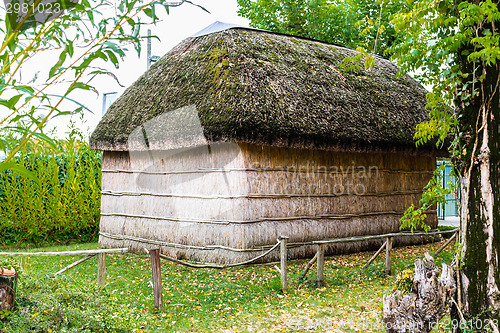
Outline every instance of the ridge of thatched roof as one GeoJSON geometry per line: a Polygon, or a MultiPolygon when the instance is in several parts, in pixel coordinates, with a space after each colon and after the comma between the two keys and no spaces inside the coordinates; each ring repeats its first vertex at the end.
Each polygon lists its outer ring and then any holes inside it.
{"type": "Polygon", "coordinates": [[[367,70],[362,65],[351,71],[343,70],[341,64],[346,57],[358,55],[357,51],[312,40],[243,28],[231,29],[186,39],[160,59],[113,103],[91,136],[90,144],[93,149],[119,151],[153,149],[175,149],[217,142],[246,142],[277,146],[312,147],[329,149],[343,147],[414,148],[413,135],[417,124],[427,120],[425,89],[410,76],[396,77],[397,67],[388,60],[376,57],[374,66],[367,70]]]}

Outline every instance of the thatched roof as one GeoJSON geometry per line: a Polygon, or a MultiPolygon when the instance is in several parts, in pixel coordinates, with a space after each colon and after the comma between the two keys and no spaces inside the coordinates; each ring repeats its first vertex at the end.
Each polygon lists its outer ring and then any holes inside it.
{"type": "Polygon", "coordinates": [[[368,71],[362,65],[353,71],[341,70],[344,57],[357,55],[357,51],[312,40],[243,28],[231,29],[186,39],[159,60],[116,100],[104,116],[91,137],[91,147],[95,149],[120,151],[125,150],[162,149],[180,148],[215,142],[246,142],[269,145],[334,149],[343,148],[349,149],[402,148],[414,147],[413,135],[417,124],[428,119],[425,107],[425,89],[410,76],[396,77],[397,67],[387,60],[375,56],[375,65],[368,71]]]}

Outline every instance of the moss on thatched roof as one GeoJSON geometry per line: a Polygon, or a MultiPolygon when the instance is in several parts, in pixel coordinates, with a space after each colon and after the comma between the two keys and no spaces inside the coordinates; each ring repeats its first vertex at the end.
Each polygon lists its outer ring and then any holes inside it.
{"type": "Polygon", "coordinates": [[[425,89],[409,76],[396,77],[397,67],[387,60],[376,57],[374,66],[368,71],[362,66],[352,71],[342,70],[341,63],[345,57],[358,54],[354,50],[310,40],[241,28],[227,30],[185,40],[160,59],[117,99],[104,116],[91,137],[91,147],[102,150],[167,149],[198,145],[204,142],[246,142],[269,145],[328,148],[345,147],[414,147],[413,135],[417,124],[427,119],[425,89]],[[202,139],[193,133],[193,114],[201,133],[202,139]],[[164,117],[170,113],[176,117],[164,117]]]}

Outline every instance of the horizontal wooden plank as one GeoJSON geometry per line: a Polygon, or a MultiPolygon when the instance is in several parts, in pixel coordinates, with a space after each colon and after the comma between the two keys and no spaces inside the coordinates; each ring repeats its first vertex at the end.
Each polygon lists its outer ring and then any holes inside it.
{"type": "Polygon", "coordinates": [[[404,232],[392,233],[380,235],[357,236],[346,238],[331,239],[329,240],[313,241],[310,243],[315,244],[328,244],[337,243],[352,242],[364,240],[379,239],[390,237],[416,236],[426,236],[442,234],[454,233],[459,229],[455,229],[451,230],[443,231],[421,232],[414,232],[416,233],[404,232]]]}
{"type": "Polygon", "coordinates": [[[117,248],[115,249],[106,249],[86,250],[72,251],[50,252],[0,252],[0,256],[74,256],[89,255],[93,255],[101,253],[127,253],[129,248],[117,248]]]}

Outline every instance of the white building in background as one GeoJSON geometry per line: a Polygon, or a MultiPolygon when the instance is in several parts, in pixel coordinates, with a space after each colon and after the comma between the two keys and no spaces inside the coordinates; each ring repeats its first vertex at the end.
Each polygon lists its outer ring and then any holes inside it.
{"type": "MultiPolygon", "coordinates": [[[[446,204],[442,204],[438,205],[438,214],[439,224],[443,225],[459,227],[460,223],[458,204],[459,194],[459,188],[457,187],[454,192],[446,195],[445,198],[447,200],[446,204]]],[[[453,175],[452,171],[452,167],[448,160],[444,159],[444,160],[437,160],[437,166],[444,165],[444,169],[441,175],[441,179],[440,179],[442,187],[448,189],[454,186],[457,186],[457,178],[453,175]]]]}
{"type": "MultiPolygon", "coordinates": [[[[70,121],[76,122],[77,126],[88,136],[97,125],[104,113],[114,100],[119,97],[124,90],[139,78],[147,69],[147,45],[145,40],[139,57],[134,49],[129,50],[120,65],[119,69],[115,69],[111,63],[103,63],[102,66],[110,70],[116,77],[102,75],[90,83],[96,88],[96,92],[80,91],[70,97],[85,105],[87,109],[82,120],[80,115],[60,117],[51,120],[47,126],[56,131],[56,135],[60,138],[65,137],[70,121]]],[[[210,12],[208,13],[196,6],[186,3],[178,7],[170,8],[169,16],[163,11],[157,15],[161,18],[156,24],[143,28],[142,34],[146,34],[146,29],[151,29],[151,34],[158,37],[160,41],[155,38],[151,39],[151,54],[153,58],[161,57],[184,39],[198,32],[216,21],[228,22],[243,26],[248,26],[248,20],[237,15],[237,0],[196,0],[192,3],[202,6],[210,12]]],[[[67,102],[67,108],[77,108],[67,102]]]]}

